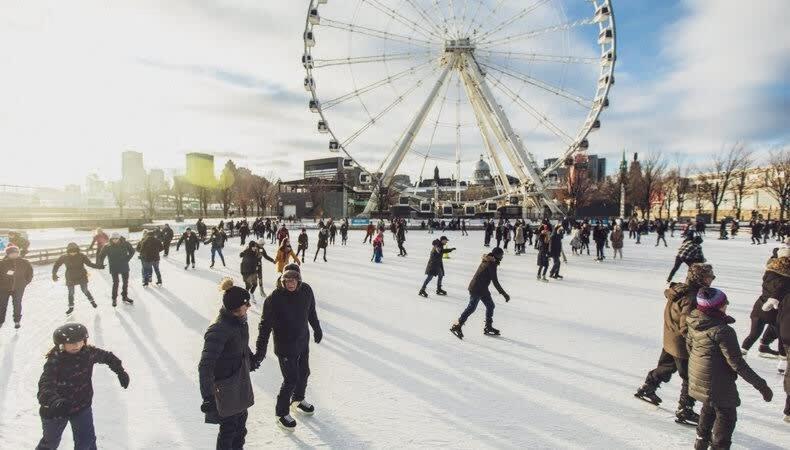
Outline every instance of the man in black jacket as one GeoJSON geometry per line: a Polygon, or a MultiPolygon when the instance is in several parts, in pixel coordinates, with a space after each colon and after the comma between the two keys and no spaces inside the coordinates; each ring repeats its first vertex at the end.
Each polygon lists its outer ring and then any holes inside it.
{"type": "Polygon", "coordinates": [[[189,268],[190,262],[193,269],[195,268],[195,253],[200,244],[200,240],[196,234],[191,228],[187,228],[177,243],[176,250],[177,252],[183,242],[186,252],[186,264],[184,268],[186,270],[189,268]]]}
{"type": "Polygon", "coordinates": [[[302,282],[298,265],[292,264],[286,267],[278,286],[264,302],[256,348],[255,360],[258,364],[265,358],[270,334],[274,333],[274,351],[278,358],[283,380],[277,399],[276,412],[279,426],[288,431],[293,431],[296,426],[296,422],[289,413],[289,407],[303,414],[312,415],[316,408],[304,400],[309,374],[309,334],[308,323],[313,329],[315,342],[320,343],[322,339],[322,332],[316,312],[314,295],[310,286],[302,282]]]}
{"type": "Polygon", "coordinates": [[[0,261],[0,328],[3,324],[6,316],[9,298],[12,300],[13,308],[13,318],[16,329],[20,328],[22,307],[21,304],[26,286],[32,281],[33,275],[33,269],[30,263],[21,257],[19,248],[12,245],[5,249],[5,258],[0,261]]]}
{"type": "Polygon", "coordinates": [[[429,261],[425,270],[426,278],[418,294],[424,297],[428,297],[426,290],[428,283],[435,277],[437,277],[437,284],[436,295],[447,295],[447,292],[442,289],[442,281],[444,276],[443,259],[444,254],[448,254],[456,249],[455,248],[445,249],[444,247],[449,240],[446,236],[442,236],[441,238],[432,242],[432,249],[429,257],[429,261]]]}
{"type": "Polygon", "coordinates": [[[488,254],[484,256],[475,274],[468,287],[470,295],[470,300],[468,305],[461,315],[457,322],[451,327],[450,331],[460,339],[463,339],[462,327],[468,318],[475,310],[479,302],[482,301],[486,308],[486,314],[484,334],[489,335],[499,335],[499,330],[493,328],[492,324],[494,308],[495,307],[490,293],[488,287],[492,282],[498,291],[509,303],[510,297],[499,284],[497,276],[497,267],[501,262],[504,252],[500,247],[496,247],[488,254]]]}
{"type": "Polygon", "coordinates": [[[133,304],[133,300],[128,297],[129,262],[135,254],[135,250],[132,245],[117,233],[113,233],[108,244],[104,246],[98,256],[99,265],[103,265],[106,257],[109,261],[109,270],[113,281],[112,288],[112,303],[113,307],[117,306],[117,296],[118,292],[119,278],[122,280],[122,287],[121,294],[123,302],[129,304],[133,304]]]}
{"type": "Polygon", "coordinates": [[[171,244],[174,237],[174,233],[172,229],[169,224],[165,224],[161,232],[161,238],[162,244],[164,248],[164,257],[168,257],[171,244]]]}
{"type": "Polygon", "coordinates": [[[142,264],[143,286],[146,287],[151,283],[154,271],[157,278],[157,285],[162,285],[162,279],[159,267],[160,257],[160,253],[163,249],[162,243],[155,234],[144,232],[143,239],[138,243],[137,250],[139,253],[142,264]]]}
{"type": "Polygon", "coordinates": [[[250,306],[248,292],[242,288],[233,286],[231,279],[225,279],[221,287],[225,292],[223,296],[223,305],[216,320],[207,330],[204,337],[204,346],[198,368],[199,374],[200,392],[203,400],[201,411],[206,415],[205,422],[220,425],[216,449],[243,449],[246,433],[247,409],[254,404],[254,399],[249,372],[257,369],[259,365],[254,359],[249,346],[249,331],[247,319],[247,312],[250,306]],[[237,395],[224,394],[230,392],[237,395]]]}

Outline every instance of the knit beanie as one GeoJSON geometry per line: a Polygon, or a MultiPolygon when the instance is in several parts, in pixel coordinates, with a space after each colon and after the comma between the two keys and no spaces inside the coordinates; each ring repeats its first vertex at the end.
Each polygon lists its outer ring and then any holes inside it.
{"type": "Polygon", "coordinates": [[[713,273],[713,269],[711,265],[706,263],[695,263],[690,266],[687,273],[687,278],[686,283],[690,285],[694,285],[699,286],[703,285],[704,279],[710,277],[715,277],[713,273]]]}
{"type": "Polygon", "coordinates": [[[220,289],[224,291],[223,298],[223,305],[227,311],[233,311],[244,305],[249,305],[250,296],[249,292],[242,288],[233,285],[233,280],[229,278],[224,278],[220,285],[220,289]]]}
{"type": "Polygon", "coordinates": [[[697,309],[707,313],[708,312],[717,310],[724,305],[729,304],[726,294],[718,289],[709,287],[700,289],[697,295],[697,309]]]}
{"type": "Polygon", "coordinates": [[[5,248],[5,254],[8,255],[12,254],[13,253],[19,253],[19,249],[17,246],[13,245],[9,245],[9,246],[5,248]]]}

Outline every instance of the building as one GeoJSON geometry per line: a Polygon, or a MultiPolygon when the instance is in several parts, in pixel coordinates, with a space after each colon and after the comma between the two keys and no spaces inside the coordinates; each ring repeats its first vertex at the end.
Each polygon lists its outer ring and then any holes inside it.
{"type": "Polygon", "coordinates": [[[472,184],[474,185],[489,186],[493,186],[494,182],[494,178],[492,177],[490,167],[488,163],[484,161],[483,156],[484,155],[480,155],[480,159],[475,163],[473,175],[473,179],[472,184]]]}
{"type": "Polygon", "coordinates": [[[201,187],[213,187],[216,183],[216,179],[214,169],[214,156],[209,154],[199,153],[188,153],[186,156],[186,164],[187,170],[186,175],[186,179],[190,184],[201,187]]]}
{"type": "Polygon", "coordinates": [[[164,170],[160,169],[151,169],[148,174],[149,180],[148,180],[152,188],[156,191],[160,191],[166,188],[166,182],[164,170]]]}
{"type": "MultiPolygon", "coordinates": [[[[606,176],[606,158],[601,158],[594,154],[587,154],[587,163],[589,178],[591,181],[597,183],[605,180],[606,176]]],[[[558,183],[567,178],[568,170],[566,166],[562,165],[547,175],[549,180],[549,181],[558,183]]],[[[544,160],[543,170],[544,170],[556,162],[559,158],[549,158],[544,160]]],[[[579,153],[576,155],[581,155],[584,153],[579,153]]]]}
{"type": "Polygon", "coordinates": [[[363,184],[363,170],[355,165],[351,159],[340,157],[331,157],[304,161],[303,179],[310,179],[315,178],[329,181],[342,182],[348,186],[352,187],[359,190],[369,190],[369,186],[363,184]]]}
{"type": "Polygon", "coordinates": [[[146,174],[143,163],[143,154],[135,151],[126,151],[122,153],[122,182],[126,191],[132,193],[134,193],[142,191],[144,187],[146,174]]]}

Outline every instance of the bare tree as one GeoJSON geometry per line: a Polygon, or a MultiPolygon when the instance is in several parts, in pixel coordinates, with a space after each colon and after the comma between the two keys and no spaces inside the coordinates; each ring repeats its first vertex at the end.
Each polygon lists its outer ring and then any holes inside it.
{"type": "Polygon", "coordinates": [[[202,186],[194,186],[195,194],[198,200],[204,217],[209,216],[207,211],[211,199],[212,193],[212,189],[208,187],[202,186]]]}
{"type": "Polygon", "coordinates": [[[665,208],[667,215],[667,219],[671,219],[672,215],[672,203],[676,200],[675,195],[679,181],[678,168],[674,167],[665,174],[661,183],[662,189],[662,195],[663,199],[662,208],[665,208]]]}
{"type": "Polygon", "coordinates": [[[751,150],[747,149],[743,143],[737,142],[730,147],[728,151],[714,152],[711,159],[712,163],[708,168],[700,173],[698,184],[700,192],[713,205],[713,222],[717,222],[719,208],[723,201],[733,180],[734,173],[737,172],[738,168],[743,166],[745,160],[751,158],[751,150]]]}
{"type": "Polygon", "coordinates": [[[143,188],[143,196],[145,200],[146,208],[149,217],[153,218],[155,214],[156,205],[162,193],[162,186],[159,186],[150,175],[146,175],[143,188]]]}
{"type": "Polygon", "coordinates": [[[736,170],[733,175],[734,179],[730,189],[733,196],[734,204],[736,211],[736,219],[740,221],[741,220],[742,208],[744,197],[749,195],[753,192],[754,188],[753,184],[749,182],[748,174],[752,167],[753,163],[751,155],[747,155],[742,162],[742,163],[736,170]]]}
{"type": "Polygon", "coordinates": [[[176,215],[184,215],[183,208],[184,200],[189,186],[185,179],[180,176],[174,176],[173,181],[171,192],[174,198],[175,202],[176,215]]]}
{"type": "Polygon", "coordinates": [[[778,201],[780,208],[780,212],[779,221],[784,220],[784,216],[790,207],[790,147],[785,147],[772,150],[769,157],[769,164],[765,174],[765,188],[769,193],[773,197],[778,201]]]}
{"type": "Polygon", "coordinates": [[[589,202],[590,198],[589,194],[594,184],[591,180],[587,168],[587,164],[581,163],[569,167],[566,187],[560,200],[567,200],[569,204],[569,215],[575,215],[577,208],[586,206],[589,202]]]}
{"type": "Polygon", "coordinates": [[[223,217],[227,219],[233,200],[233,191],[236,179],[236,175],[237,169],[232,160],[228,160],[225,165],[218,181],[216,192],[217,198],[223,210],[223,217]]]}
{"type": "Polygon", "coordinates": [[[661,197],[662,187],[661,185],[664,172],[666,168],[666,162],[661,152],[654,152],[649,154],[647,158],[642,165],[642,185],[638,192],[640,195],[637,199],[637,205],[642,211],[643,218],[650,219],[650,211],[653,205],[662,201],[661,197]]]}
{"type": "Polygon", "coordinates": [[[120,216],[123,217],[124,212],[124,208],[128,202],[129,199],[123,181],[113,182],[111,188],[115,204],[119,209],[120,216]]]}
{"type": "Polygon", "coordinates": [[[242,216],[246,218],[249,209],[254,206],[254,195],[253,188],[254,176],[248,168],[244,167],[238,167],[233,188],[233,195],[234,203],[241,212],[242,216]]]}

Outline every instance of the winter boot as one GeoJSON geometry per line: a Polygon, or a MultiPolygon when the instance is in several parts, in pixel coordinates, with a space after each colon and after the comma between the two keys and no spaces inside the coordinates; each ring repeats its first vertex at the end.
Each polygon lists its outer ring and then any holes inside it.
{"type": "Polygon", "coordinates": [[[304,415],[313,415],[315,412],[315,407],[303,400],[301,401],[294,401],[291,405],[291,409],[300,413],[304,415]]]}
{"type": "Polygon", "coordinates": [[[442,289],[439,286],[436,291],[437,296],[438,295],[445,296],[447,295],[447,292],[442,289]]]}
{"type": "Polygon", "coordinates": [[[279,417],[278,418],[277,422],[279,427],[286,431],[290,432],[294,431],[297,424],[295,420],[289,414],[285,416],[279,417]]]}
{"type": "Polygon", "coordinates": [[[658,406],[663,400],[655,394],[656,387],[648,383],[644,383],[633,396],[647,402],[658,406]]]}
{"type": "Polygon", "coordinates": [[[423,297],[427,298],[428,296],[427,292],[423,289],[422,289],[418,292],[418,296],[419,295],[423,297]]]}
{"type": "Polygon", "coordinates": [[[457,338],[462,340],[464,336],[462,330],[462,325],[461,325],[457,323],[450,328],[451,333],[455,335],[457,338]]]}
{"type": "Polygon", "coordinates": [[[767,345],[763,344],[762,343],[759,347],[759,356],[764,358],[773,359],[777,359],[779,355],[779,352],[772,349],[767,345]]]}

